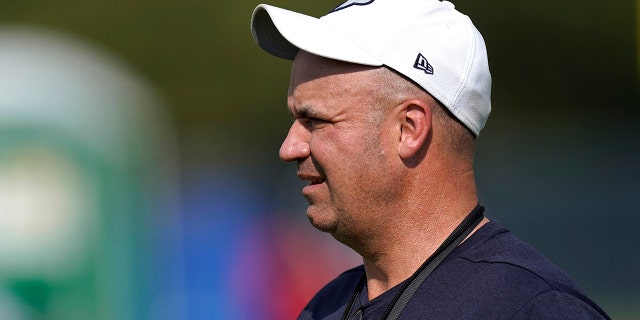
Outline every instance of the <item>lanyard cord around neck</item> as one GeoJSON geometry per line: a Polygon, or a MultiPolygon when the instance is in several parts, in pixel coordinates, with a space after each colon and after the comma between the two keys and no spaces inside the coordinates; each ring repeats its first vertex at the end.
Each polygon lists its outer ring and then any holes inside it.
{"type": "MultiPolygon", "coordinates": [[[[438,248],[418,269],[403,285],[393,299],[382,316],[380,320],[396,320],[418,288],[427,277],[446,257],[449,253],[459,245],[484,218],[483,212],[485,208],[478,206],[462,221],[438,248]]],[[[346,319],[349,315],[359,293],[363,288],[367,275],[363,275],[349,301],[343,314],[342,319],[346,319]]]]}

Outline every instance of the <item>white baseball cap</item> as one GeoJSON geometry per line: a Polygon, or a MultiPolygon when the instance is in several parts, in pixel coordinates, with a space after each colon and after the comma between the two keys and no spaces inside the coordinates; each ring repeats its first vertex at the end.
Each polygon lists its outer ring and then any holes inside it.
{"type": "Polygon", "coordinates": [[[451,2],[437,0],[349,0],[334,9],[327,15],[317,18],[265,4],[258,5],[252,14],[251,28],[254,39],[261,48],[274,55],[286,59],[293,60],[300,49],[322,57],[369,66],[386,66],[402,74],[419,85],[439,101],[477,136],[485,124],[491,110],[490,92],[491,88],[491,78],[484,40],[469,18],[457,11],[451,2]]]}

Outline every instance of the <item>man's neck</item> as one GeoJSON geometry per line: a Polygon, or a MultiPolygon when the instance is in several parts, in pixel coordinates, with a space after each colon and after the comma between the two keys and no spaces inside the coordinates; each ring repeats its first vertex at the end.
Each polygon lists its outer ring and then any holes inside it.
{"type": "MultiPolygon", "coordinates": [[[[439,247],[461,221],[456,220],[452,222],[440,222],[428,228],[419,230],[423,232],[412,232],[408,230],[403,236],[396,239],[392,247],[387,247],[389,250],[384,254],[377,255],[375,259],[368,259],[364,258],[364,265],[367,278],[368,296],[369,300],[372,300],[410,277],[439,247]],[[436,232],[436,230],[444,230],[444,232],[436,232]]],[[[480,223],[465,240],[490,220],[484,218],[480,223]]]]}

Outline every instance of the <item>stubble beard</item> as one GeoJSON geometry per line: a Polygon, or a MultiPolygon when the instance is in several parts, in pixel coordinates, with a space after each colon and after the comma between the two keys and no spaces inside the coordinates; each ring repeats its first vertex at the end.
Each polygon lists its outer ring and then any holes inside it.
{"type": "Polygon", "coordinates": [[[328,208],[320,208],[316,205],[310,203],[307,209],[307,217],[313,227],[320,231],[332,234],[336,231],[338,222],[335,212],[328,208]]]}
{"type": "Polygon", "coordinates": [[[307,216],[312,226],[318,230],[332,235],[338,241],[348,245],[352,237],[348,231],[352,228],[348,226],[354,223],[348,209],[336,206],[331,199],[331,204],[323,204],[323,208],[316,205],[310,204],[307,210],[307,216]]]}
{"type": "MultiPolygon", "coordinates": [[[[399,186],[388,179],[389,170],[381,166],[372,166],[375,170],[368,170],[363,176],[354,178],[346,189],[340,190],[332,188],[330,178],[326,181],[329,192],[327,198],[316,202],[308,198],[309,206],[307,210],[307,216],[311,224],[318,230],[330,234],[338,241],[358,251],[368,237],[383,229],[383,221],[393,216],[393,212],[387,212],[387,206],[397,198],[399,186]]],[[[371,156],[380,159],[385,156],[379,153],[371,156]]]]}

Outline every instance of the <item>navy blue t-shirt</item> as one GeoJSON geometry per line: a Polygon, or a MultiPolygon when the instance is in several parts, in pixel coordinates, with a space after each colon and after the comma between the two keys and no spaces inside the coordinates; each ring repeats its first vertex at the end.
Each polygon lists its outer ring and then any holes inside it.
{"type": "MultiPolygon", "coordinates": [[[[400,319],[609,319],[605,312],[586,296],[567,274],[537,251],[516,237],[497,222],[491,221],[483,226],[462,244],[453,250],[437,268],[429,275],[416,292],[400,315],[400,319]]],[[[359,266],[343,273],[320,290],[312,299],[299,316],[298,320],[340,319],[358,283],[364,275],[364,266],[359,266]]],[[[366,284],[359,294],[352,308],[353,312],[361,307],[364,319],[380,319],[400,288],[401,284],[368,302],[366,284]]]]}

